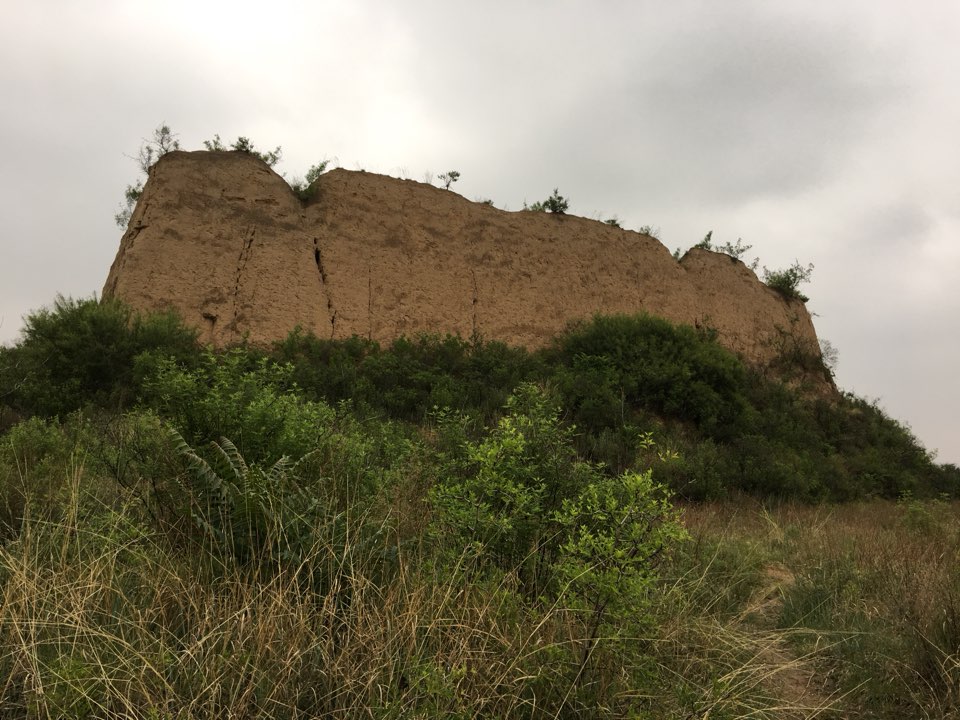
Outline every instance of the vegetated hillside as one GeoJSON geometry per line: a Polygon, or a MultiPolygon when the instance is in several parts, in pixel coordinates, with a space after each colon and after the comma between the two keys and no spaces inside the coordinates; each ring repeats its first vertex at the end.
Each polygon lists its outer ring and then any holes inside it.
{"type": "MultiPolygon", "coordinates": [[[[813,324],[803,303],[768,288],[742,262],[723,254],[694,249],[678,262],[655,237],[564,214],[502,211],[422,183],[339,169],[319,176],[305,202],[261,160],[246,152],[168,152],[152,167],[104,287],[102,296],[117,298],[144,312],[174,308],[204,341],[222,347],[246,338],[257,345],[282,340],[296,325],[323,338],[348,339],[354,335],[383,343],[425,332],[483,338],[531,348],[543,347],[572,321],[605,315],[645,312],[677,322],[716,330],[718,341],[755,365],[765,366],[782,358],[785,343],[816,359],[820,352],[813,324]]],[[[824,393],[833,391],[829,378],[809,377],[824,393]]]]}
{"type": "Polygon", "coordinates": [[[212,412],[218,424],[196,433],[187,411],[196,398],[180,396],[170,384],[179,372],[213,382],[211,374],[226,360],[246,369],[262,363],[282,369],[283,390],[309,401],[350,404],[360,415],[386,417],[417,424],[435,422],[435,413],[444,409],[462,414],[476,432],[495,423],[507,398],[524,382],[538,383],[560,406],[564,422],[577,428],[572,438],[581,456],[616,472],[650,466],[676,493],[689,498],[720,497],[737,490],[764,496],[843,499],[879,495],[957,493],[955,474],[936,464],[908,430],[870,403],[849,395],[822,397],[796,386],[790,372],[808,377],[826,371],[816,358],[786,353],[777,372],[760,371],[718,344],[712,333],[646,315],[598,317],[570,328],[540,350],[448,336],[404,337],[384,346],[363,337],[332,341],[297,330],[271,348],[245,345],[222,356],[200,348],[194,333],[171,314],[138,316],[122,303],[60,300],[55,308],[31,315],[20,345],[3,351],[0,379],[8,417],[62,416],[87,406],[120,411],[142,406],[185,423],[176,426],[192,441],[206,442],[227,436],[243,450],[252,438],[235,436],[235,419],[212,412]],[[672,462],[661,462],[646,446],[646,433],[651,433],[659,451],[678,454],[672,462]]]}
{"type": "Polygon", "coordinates": [[[799,393],[781,378],[750,368],[704,331],[645,315],[599,317],[570,329],[540,351],[438,335],[400,340],[383,347],[368,339],[329,340],[298,331],[270,348],[243,345],[213,352],[172,314],[139,316],[117,301],[63,300],[29,317],[19,345],[0,350],[0,677],[6,677],[0,715],[53,717],[389,717],[620,718],[837,716],[914,717],[955,713],[958,569],[942,550],[956,547],[957,526],[945,501],[917,499],[960,490],[960,469],[937,465],[906,429],[871,404],[846,395],[835,401],[799,393]],[[703,504],[680,516],[670,491],[692,498],[728,496],[743,508],[755,496],[812,499],[904,495],[901,505],[887,505],[881,549],[871,556],[868,527],[830,529],[814,509],[797,521],[780,512],[758,518],[769,538],[748,527],[724,529],[738,509],[729,501],[718,524],[703,504]],[[789,532],[810,535],[804,545],[784,541],[789,532]],[[783,592],[779,620],[769,601],[783,592]],[[787,572],[772,560],[805,564],[787,572]]]}

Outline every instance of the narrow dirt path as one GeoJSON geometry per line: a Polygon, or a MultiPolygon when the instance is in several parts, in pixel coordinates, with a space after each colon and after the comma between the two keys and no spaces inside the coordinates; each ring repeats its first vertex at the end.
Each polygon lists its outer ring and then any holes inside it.
{"type": "Polygon", "coordinates": [[[776,562],[765,568],[765,583],[751,597],[739,618],[739,624],[755,636],[757,661],[769,669],[762,683],[772,695],[782,700],[785,718],[815,718],[840,717],[838,704],[839,698],[836,694],[827,694],[822,681],[814,670],[809,656],[798,656],[776,625],[783,606],[784,592],[795,583],[795,575],[785,566],[776,562]]]}

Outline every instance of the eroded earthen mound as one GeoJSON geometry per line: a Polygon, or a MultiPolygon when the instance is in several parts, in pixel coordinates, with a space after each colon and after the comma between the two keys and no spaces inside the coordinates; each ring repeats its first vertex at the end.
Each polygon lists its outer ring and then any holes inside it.
{"type": "Polygon", "coordinates": [[[645,311],[677,322],[715,328],[720,342],[754,364],[769,365],[783,355],[783,342],[796,343],[809,352],[819,353],[814,327],[803,302],[786,299],[763,284],[746,265],[725,255],[694,249],[678,262],[657,239],[574,216],[502,211],[419,182],[339,169],[320,176],[315,199],[303,204],[282,178],[254,156],[231,152],[172,152],[154,165],[107,279],[102,295],[118,297],[142,311],[173,307],[211,343],[220,347],[245,337],[256,344],[281,339],[298,324],[322,337],[344,338],[355,334],[381,341],[423,332],[475,335],[530,347],[542,345],[571,322],[594,315],[645,311]]]}

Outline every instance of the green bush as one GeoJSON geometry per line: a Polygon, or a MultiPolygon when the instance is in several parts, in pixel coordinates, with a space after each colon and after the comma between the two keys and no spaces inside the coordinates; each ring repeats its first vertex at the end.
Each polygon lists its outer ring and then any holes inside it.
{"type": "MultiPolygon", "coordinates": [[[[572,444],[573,429],[560,422],[557,405],[535,385],[523,384],[508,401],[505,414],[483,439],[462,441],[462,450],[444,453],[439,479],[429,495],[433,515],[432,534],[441,553],[447,552],[448,572],[473,571],[472,582],[486,578],[509,587],[514,577],[522,599],[539,607],[562,606],[576,623],[576,639],[564,647],[553,647],[549,685],[571,688],[573,705],[587,707],[596,704],[598,689],[593,681],[613,657],[620,665],[641,666],[644,647],[635,639],[654,625],[650,603],[660,564],[685,534],[664,488],[653,482],[650,471],[609,475],[578,458],[572,444]]],[[[457,418],[445,416],[446,423],[458,423],[457,418]]]]}
{"type": "Polygon", "coordinates": [[[763,278],[764,283],[788,299],[797,299],[805,303],[809,301],[808,297],[799,291],[800,284],[809,282],[814,268],[813,264],[803,266],[796,260],[789,268],[771,271],[764,267],[763,278]]]}
{"type": "Polygon", "coordinates": [[[686,537],[678,516],[671,506],[664,488],[653,482],[650,470],[642,473],[628,472],[614,477],[598,475],[572,498],[565,498],[556,518],[562,543],[556,562],[556,574],[567,606],[581,616],[586,632],[580,644],[581,674],[585,670],[591,654],[601,639],[635,638],[652,629],[653,618],[648,609],[657,577],[657,570],[664,554],[686,537]]]}
{"type": "Polygon", "coordinates": [[[356,398],[359,380],[361,376],[360,366],[365,357],[379,351],[379,344],[355,335],[345,340],[321,339],[297,327],[282,341],[275,344],[271,356],[278,362],[292,367],[291,378],[308,398],[335,404],[342,401],[356,398]]]}
{"type": "Polygon", "coordinates": [[[511,348],[499,342],[471,342],[452,336],[423,335],[413,339],[400,338],[384,349],[376,343],[355,336],[341,341],[319,339],[311,334],[296,331],[275,346],[272,356],[279,361],[293,365],[293,380],[311,397],[334,403],[350,399],[355,405],[386,413],[392,417],[421,423],[436,407],[445,407],[480,416],[488,421],[499,411],[508,396],[518,383],[536,375],[538,362],[523,348],[511,348]]]}
{"type": "Polygon", "coordinates": [[[569,203],[568,199],[560,195],[556,187],[550,197],[543,201],[536,202],[529,206],[525,205],[525,209],[535,212],[547,212],[560,215],[565,214],[569,207],[569,203]]]}
{"type": "Polygon", "coordinates": [[[432,407],[446,407],[466,412],[476,412],[488,418],[496,412],[519,382],[529,376],[532,366],[523,349],[510,349],[500,343],[474,344],[456,337],[421,336],[415,340],[398,339],[385,351],[367,356],[361,366],[363,377],[358,394],[370,404],[378,404],[395,417],[419,421],[432,407]]]}
{"type": "Polygon", "coordinates": [[[564,500],[576,497],[578,489],[595,476],[589,465],[578,463],[571,441],[572,430],[560,424],[557,406],[534,385],[522,385],[507,402],[506,413],[485,437],[475,442],[464,440],[462,456],[450,458],[430,496],[435,515],[435,532],[444,539],[444,545],[453,548],[471,547],[471,552],[504,571],[516,570],[527,593],[535,598],[549,585],[560,542],[555,514],[562,508],[564,500]]]}
{"type": "Polygon", "coordinates": [[[326,170],[330,162],[329,160],[324,160],[310,167],[303,179],[295,178],[290,184],[291,188],[302,201],[307,201],[316,196],[318,188],[316,182],[319,178],[326,170]]]}
{"type": "MultiPolygon", "coordinates": [[[[452,548],[470,547],[474,556],[504,572],[516,572],[527,595],[534,598],[546,593],[559,593],[557,569],[579,563],[603,545],[612,553],[614,546],[631,558],[642,554],[632,528],[636,521],[657,525],[670,515],[660,487],[653,485],[649,474],[626,473],[611,479],[596,467],[579,459],[572,444],[573,429],[560,421],[558,407],[540,388],[525,383],[507,400],[506,412],[486,436],[478,441],[463,440],[462,453],[446,456],[447,464],[430,496],[435,515],[435,532],[452,548]],[[595,523],[607,513],[618,514],[618,527],[625,535],[605,536],[595,523]]],[[[571,591],[571,582],[559,583],[571,591]]]]}
{"type": "Polygon", "coordinates": [[[252,354],[244,348],[235,348],[219,356],[208,350],[202,355],[200,365],[193,369],[183,367],[171,358],[147,354],[138,359],[143,376],[143,402],[169,420],[191,446],[220,441],[224,437],[234,439],[242,456],[257,464],[272,464],[284,456],[301,457],[317,447],[322,436],[334,422],[335,413],[327,404],[302,399],[292,379],[292,368],[252,354]]]}
{"type": "Polygon", "coordinates": [[[749,369],[716,342],[714,335],[646,316],[601,317],[572,328],[547,349],[533,353],[499,344],[435,336],[401,339],[384,348],[360,338],[332,342],[296,332],[275,348],[273,358],[293,365],[292,378],[310,398],[335,403],[347,400],[365,412],[420,423],[444,406],[474,419],[470,426],[495,425],[505,400],[522,382],[538,382],[552,388],[563,417],[578,427],[571,440],[578,453],[615,475],[655,462],[642,448],[643,428],[652,428],[665,438],[679,437],[679,460],[656,468],[656,475],[682,496],[690,498],[719,497],[737,489],[761,496],[850,499],[867,495],[898,496],[901,491],[959,494],[958,479],[933,463],[911,434],[870,404],[854,399],[814,399],[779,381],[749,369]]]}
{"type": "Polygon", "coordinates": [[[646,315],[598,317],[569,331],[557,340],[550,357],[561,370],[556,377],[561,394],[568,399],[576,424],[590,427],[611,426],[624,417],[625,408],[645,408],[665,416],[691,422],[710,436],[723,437],[738,423],[745,409],[743,394],[744,368],[738,359],[715,343],[700,336],[693,328],[673,325],[665,320],[646,315]]]}
{"type": "Polygon", "coordinates": [[[729,461],[724,445],[719,444],[708,437],[698,441],[686,443],[676,451],[677,457],[656,467],[654,471],[655,476],[678,495],[684,498],[698,500],[718,499],[726,496],[731,487],[729,461]]]}
{"type": "Polygon", "coordinates": [[[38,414],[47,417],[69,413],[85,405],[119,408],[131,406],[137,394],[137,378],[134,372],[134,358],[147,351],[161,352],[187,362],[196,357],[198,350],[195,331],[187,329],[173,313],[142,315],[136,314],[127,306],[115,300],[74,299],[58,297],[52,309],[42,309],[27,316],[21,338],[16,346],[0,354],[0,377],[9,389],[9,405],[25,414],[38,414]]]}
{"type": "Polygon", "coordinates": [[[203,141],[203,145],[207,151],[216,152],[225,152],[229,150],[240,152],[252,155],[260,159],[271,167],[275,166],[282,157],[282,151],[280,145],[270,151],[261,151],[256,148],[250,139],[244,136],[239,136],[238,139],[227,148],[222,141],[219,134],[215,134],[212,140],[203,141]]]}
{"type": "MultiPolygon", "coordinates": [[[[378,417],[421,424],[443,407],[469,417],[472,438],[483,425],[496,425],[507,399],[522,382],[534,382],[551,388],[563,418],[578,428],[570,440],[577,452],[612,476],[646,467],[655,460],[642,448],[643,429],[652,428],[659,436],[679,438],[680,461],[658,469],[659,477],[685,498],[716,497],[735,489],[763,496],[848,499],[872,495],[895,498],[906,490],[922,497],[960,494],[958,471],[936,465],[911,432],[872,403],[848,395],[837,399],[812,398],[778,380],[747,368],[709,334],[648,316],[599,317],[571,328],[545,350],[533,352],[495,342],[436,336],[399,339],[385,347],[358,337],[336,342],[297,331],[267,353],[250,347],[204,353],[174,314],[136,315],[121,303],[58,298],[53,308],[32,314],[17,346],[0,349],[0,431],[26,416],[64,416],[82,407],[95,411],[87,416],[107,433],[120,431],[123,423],[96,415],[105,409],[119,418],[139,404],[174,423],[190,444],[200,447],[231,437],[245,459],[261,464],[308,453],[319,439],[316,428],[344,422],[351,412],[330,409],[344,403],[380,427],[378,417]]],[[[103,452],[110,473],[124,479],[123,463],[103,452]]],[[[143,470],[153,477],[161,469],[143,470]]]]}
{"type": "Polygon", "coordinates": [[[56,514],[65,503],[69,480],[85,463],[85,450],[92,445],[93,441],[82,418],[71,418],[63,424],[57,420],[46,420],[34,417],[17,424],[0,439],[0,537],[16,535],[26,515],[45,517],[56,514]]]}

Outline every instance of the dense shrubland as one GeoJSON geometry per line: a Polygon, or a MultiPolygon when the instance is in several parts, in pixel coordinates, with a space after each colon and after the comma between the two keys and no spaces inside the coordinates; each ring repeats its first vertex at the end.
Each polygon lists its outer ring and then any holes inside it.
{"type": "MultiPolygon", "coordinates": [[[[905,497],[898,510],[910,532],[955,532],[948,503],[921,499],[958,492],[960,470],[936,464],[910,433],[871,403],[849,396],[826,400],[746,367],[705,333],[646,316],[598,318],[570,330],[541,352],[449,337],[402,338],[386,348],[360,338],[329,342],[298,331],[272,348],[204,349],[173,315],[138,317],[118,302],[58,299],[53,308],[30,315],[19,343],[0,352],[0,716],[143,717],[270,716],[581,717],[784,716],[784,697],[764,688],[768,671],[755,634],[743,629],[738,608],[762,580],[765,559],[745,552],[739,560],[714,534],[687,539],[675,499],[840,499],[905,497]]],[[[954,630],[934,624],[930,602],[917,600],[901,640],[916,659],[890,707],[948,702],[940,689],[955,681],[954,630]]],[[[837,564],[803,574],[784,605],[784,622],[830,630],[820,602],[840,603],[832,588],[856,566],[837,564]]],[[[852,618],[849,622],[881,633],[890,625],[852,618]]],[[[823,660],[842,662],[846,645],[835,645],[823,660]]],[[[940,569],[946,591],[956,586],[947,569],[940,569]]],[[[763,640],[786,648],[789,633],[763,640]]],[[[883,666],[879,654],[863,672],[883,666]]]]}
{"type": "Polygon", "coordinates": [[[58,299],[52,308],[29,315],[19,344],[0,350],[0,397],[4,417],[64,417],[77,410],[99,413],[149,409],[174,424],[191,444],[229,438],[258,463],[269,446],[276,457],[308,452],[312,437],[295,444],[286,425],[310,425],[290,418],[305,403],[323,403],[361,420],[376,418],[431,427],[439,410],[454,411],[474,433],[495,425],[507,400],[523,383],[534,383],[554,402],[578,455],[612,474],[649,467],[680,496],[695,499],[744,491],[757,496],[811,500],[956,494],[957,468],[937,465],[909,430],[870,402],[847,394],[829,398],[804,390],[803,377],[830,375],[815,355],[801,353],[784,342],[782,373],[799,367],[799,375],[789,382],[747,366],[715,342],[711,333],[648,316],[599,317],[570,329],[543,351],[531,352],[492,341],[433,336],[399,339],[385,347],[364,339],[324,340],[298,330],[270,349],[242,346],[218,353],[199,347],[193,334],[172,315],[137,316],[119,302],[58,299]],[[645,448],[648,432],[658,448],[679,457],[663,464],[645,448]],[[253,403],[264,382],[271,397],[253,403]]]}

